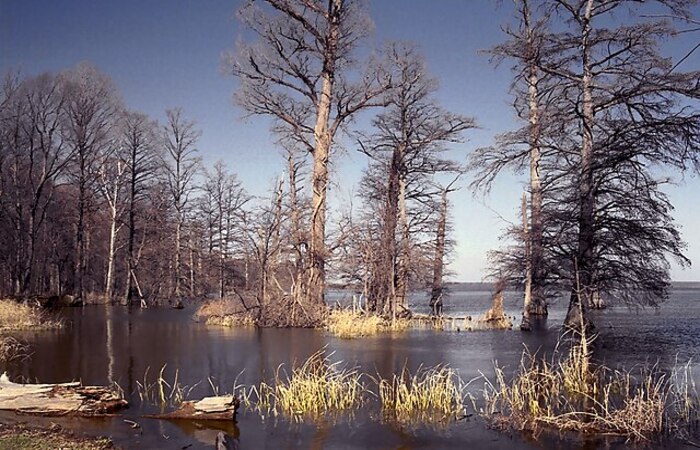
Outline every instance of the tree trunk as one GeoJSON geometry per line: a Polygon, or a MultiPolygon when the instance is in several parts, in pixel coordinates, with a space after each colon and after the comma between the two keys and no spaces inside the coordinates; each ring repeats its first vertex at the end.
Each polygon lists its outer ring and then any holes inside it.
{"type": "Polygon", "coordinates": [[[593,183],[593,132],[594,120],[593,97],[593,76],[591,68],[591,60],[589,40],[591,29],[591,16],[593,4],[593,0],[588,0],[585,13],[582,22],[582,40],[581,45],[582,53],[583,75],[581,79],[582,109],[582,141],[580,157],[581,158],[579,196],[579,225],[578,248],[575,262],[578,281],[572,290],[565,326],[576,328],[589,325],[588,310],[589,299],[593,291],[593,266],[595,229],[594,225],[595,197],[593,183]]]}
{"type": "Polygon", "coordinates": [[[115,205],[110,208],[110,235],[109,239],[108,262],[105,286],[105,296],[107,301],[111,302],[112,296],[112,291],[114,282],[114,278],[113,274],[114,270],[115,250],[115,246],[117,230],[117,221],[116,196],[115,199],[115,205]]]}
{"type": "Polygon", "coordinates": [[[442,316],[443,278],[445,246],[448,205],[447,196],[448,192],[445,188],[441,195],[441,204],[437,227],[435,252],[433,263],[433,275],[430,304],[431,314],[435,316],[442,316]]]}
{"type": "Polygon", "coordinates": [[[400,234],[400,244],[397,253],[397,257],[395,285],[395,303],[394,314],[399,308],[403,311],[408,310],[408,263],[410,256],[410,238],[406,200],[406,179],[400,176],[399,183],[399,202],[398,206],[400,234]]]}
{"type": "Polygon", "coordinates": [[[175,300],[175,307],[182,307],[181,292],[181,237],[183,220],[182,218],[182,214],[178,209],[177,214],[177,218],[175,238],[175,247],[174,268],[175,282],[174,291],[176,299],[175,300]]]}
{"type": "Polygon", "coordinates": [[[525,257],[525,267],[524,304],[521,324],[520,326],[521,330],[531,330],[530,316],[532,308],[532,287],[533,283],[532,252],[532,245],[531,236],[528,230],[527,197],[527,193],[523,193],[521,212],[523,224],[523,241],[525,257]]]}
{"type": "Polygon", "coordinates": [[[84,178],[84,165],[81,161],[81,170],[78,197],[78,216],[76,234],[76,245],[77,255],[75,265],[75,293],[76,297],[84,301],[84,287],[83,283],[85,263],[85,227],[84,220],[86,196],[87,187],[84,178]]]}
{"type": "Polygon", "coordinates": [[[337,55],[340,32],[340,13],[343,9],[343,0],[329,0],[329,30],[327,36],[321,76],[322,83],[321,94],[318,101],[316,122],[314,130],[315,146],[313,153],[314,163],[312,177],[312,185],[313,189],[312,198],[310,256],[310,262],[307,292],[308,302],[318,311],[325,305],[325,260],[327,256],[327,250],[325,244],[325,230],[328,175],[328,163],[333,137],[329,129],[329,121],[332,105],[337,55]]]}
{"type": "MultiPolygon", "coordinates": [[[[538,91],[538,73],[534,62],[530,62],[528,69],[528,93],[530,136],[530,174],[531,208],[530,228],[528,233],[529,255],[529,276],[531,300],[526,306],[528,315],[535,315],[546,316],[548,312],[546,300],[544,293],[544,281],[542,238],[543,231],[542,226],[542,196],[540,174],[540,160],[541,156],[540,141],[540,121],[538,91]]],[[[528,23],[528,46],[534,46],[532,31],[529,27],[529,17],[527,17],[528,23]]],[[[527,228],[527,222],[525,222],[525,228],[527,228]]]]}
{"type": "Polygon", "coordinates": [[[135,205],[137,174],[136,166],[137,156],[137,150],[136,146],[132,145],[130,157],[130,165],[129,196],[128,228],[127,249],[127,268],[125,300],[127,305],[131,304],[133,295],[132,272],[135,270],[134,263],[135,225],[136,205],[135,205]]]}

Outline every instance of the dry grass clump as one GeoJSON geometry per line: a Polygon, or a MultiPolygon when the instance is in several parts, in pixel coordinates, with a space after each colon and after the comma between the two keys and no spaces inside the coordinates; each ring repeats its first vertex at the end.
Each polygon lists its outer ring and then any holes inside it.
{"type": "Polygon", "coordinates": [[[349,309],[333,309],[328,315],[325,326],[328,331],[338,337],[346,339],[350,339],[375,335],[385,332],[402,332],[408,329],[410,325],[410,320],[404,319],[387,320],[378,315],[355,312],[349,309]]]}
{"type": "Polygon", "coordinates": [[[611,370],[605,367],[592,368],[590,346],[592,338],[582,335],[580,341],[573,345],[567,358],[557,363],[539,359],[525,350],[518,371],[510,382],[506,381],[503,370],[497,367],[494,383],[487,381],[484,397],[486,406],[483,414],[497,426],[531,431],[537,434],[543,426],[562,431],[573,431],[587,433],[620,435],[632,440],[643,441],[672,432],[679,436],[698,425],[698,395],[693,383],[689,364],[675,369],[670,375],[662,373],[655,367],[640,370],[636,373],[611,370]]]}
{"type": "Polygon", "coordinates": [[[243,308],[239,301],[229,298],[224,298],[209,301],[201,305],[195,312],[194,317],[196,320],[205,322],[208,325],[216,325],[228,327],[247,326],[255,326],[256,322],[255,318],[243,308]]]}
{"type": "Polygon", "coordinates": [[[459,418],[464,414],[464,393],[466,386],[454,370],[446,366],[441,365],[431,368],[420,369],[412,376],[405,368],[400,375],[394,375],[391,380],[379,378],[378,383],[379,396],[384,417],[388,417],[402,424],[418,424],[446,422],[459,418]]]}
{"type": "Polygon", "coordinates": [[[351,413],[362,405],[365,388],[360,374],[356,368],[340,367],[341,362],[331,363],[324,349],[311,355],[301,366],[293,368],[291,375],[284,372],[279,367],[271,384],[263,382],[248,389],[243,388],[241,394],[243,405],[257,411],[262,415],[280,415],[290,420],[299,421],[306,419],[319,420],[334,416],[340,413],[351,413]]]}
{"type": "Polygon", "coordinates": [[[0,362],[5,362],[28,356],[29,346],[25,343],[19,341],[13,337],[0,335],[0,362]]]}
{"type": "Polygon", "coordinates": [[[56,320],[49,318],[47,313],[40,309],[8,299],[4,299],[0,301],[0,330],[7,331],[14,331],[34,328],[37,329],[50,329],[61,328],[64,323],[60,320],[56,320]]]}

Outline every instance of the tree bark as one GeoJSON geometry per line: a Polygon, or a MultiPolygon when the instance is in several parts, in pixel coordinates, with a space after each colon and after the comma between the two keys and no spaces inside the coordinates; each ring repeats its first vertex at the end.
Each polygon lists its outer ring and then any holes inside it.
{"type": "Polygon", "coordinates": [[[543,249],[542,204],[542,192],[540,174],[541,146],[540,138],[541,132],[538,84],[538,71],[534,57],[536,51],[533,31],[530,24],[530,15],[528,5],[524,1],[524,17],[527,36],[528,51],[531,56],[528,62],[528,75],[527,79],[530,135],[530,191],[531,210],[530,227],[528,232],[529,264],[530,271],[529,276],[531,300],[527,306],[528,315],[546,316],[548,312],[544,290],[543,249]]]}
{"type": "Polygon", "coordinates": [[[442,316],[443,279],[444,261],[448,203],[447,199],[448,189],[443,189],[441,196],[441,200],[440,209],[437,227],[435,251],[433,262],[433,275],[430,304],[431,314],[435,316],[442,316]]]}
{"type": "Polygon", "coordinates": [[[523,224],[523,241],[525,257],[525,271],[524,302],[522,320],[520,326],[521,330],[531,330],[530,316],[532,309],[533,266],[532,261],[532,238],[530,232],[528,231],[527,194],[523,192],[522,201],[521,212],[523,224]]]}
{"type": "Polygon", "coordinates": [[[307,290],[307,299],[312,306],[319,311],[325,304],[325,262],[327,255],[325,240],[326,209],[328,176],[328,164],[332,141],[332,137],[329,127],[329,122],[334,90],[338,40],[340,35],[340,13],[343,8],[343,0],[330,0],[328,13],[329,29],[326,38],[321,76],[322,84],[320,97],[318,101],[316,122],[314,129],[314,138],[315,144],[313,152],[312,196],[311,233],[309,271],[307,290]]]}

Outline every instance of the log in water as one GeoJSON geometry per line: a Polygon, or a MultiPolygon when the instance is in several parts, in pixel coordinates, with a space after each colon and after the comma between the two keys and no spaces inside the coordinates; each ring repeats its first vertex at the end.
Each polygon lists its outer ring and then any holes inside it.
{"type": "Polygon", "coordinates": [[[20,413],[50,416],[65,415],[92,416],[104,416],[127,407],[128,403],[116,392],[112,389],[98,386],[83,386],[78,382],[55,384],[23,384],[11,382],[7,374],[3,373],[0,377],[0,410],[7,410],[20,413]]]}

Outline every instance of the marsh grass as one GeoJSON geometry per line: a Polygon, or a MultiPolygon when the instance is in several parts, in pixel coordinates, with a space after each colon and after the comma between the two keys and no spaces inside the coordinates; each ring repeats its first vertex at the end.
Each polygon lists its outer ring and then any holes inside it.
{"type": "Polygon", "coordinates": [[[379,377],[376,381],[378,388],[378,395],[384,419],[388,419],[403,424],[415,425],[424,424],[446,423],[463,417],[465,412],[464,402],[466,385],[454,370],[444,365],[440,365],[432,368],[420,368],[416,373],[412,374],[406,369],[389,379],[379,377]]]}
{"type": "Polygon", "coordinates": [[[258,412],[263,416],[281,416],[295,422],[307,420],[317,421],[329,419],[340,414],[351,413],[362,405],[365,388],[362,375],[357,368],[343,366],[341,362],[331,363],[330,355],[326,356],[324,348],[312,355],[301,365],[293,368],[291,374],[287,373],[281,365],[276,371],[274,379],[269,383],[263,381],[247,389],[242,387],[239,391],[243,405],[258,412]]]}
{"type": "Polygon", "coordinates": [[[669,434],[682,438],[698,426],[698,395],[693,382],[690,364],[675,367],[670,374],[664,373],[655,366],[626,371],[614,371],[604,366],[594,366],[591,361],[590,347],[593,339],[582,334],[579,341],[571,347],[566,358],[560,361],[547,361],[539,358],[525,350],[518,370],[511,381],[507,381],[503,369],[496,366],[494,383],[487,380],[484,392],[485,407],[481,412],[494,426],[531,431],[536,435],[545,428],[557,430],[597,434],[619,435],[631,440],[646,441],[669,434]]]}
{"type": "Polygon", "coordinates": [[[383,318],[379,315],[355,312],[350,309],[334,309],[330,311],[326,320],[325,328],[332,334],[343,339],[351,339],[376,335],[387,332],[402,332],[407,330],[410,326],[410,322],[408,319],[398,318],[392,321],[383,318]]]}
{"type": "Polygon", "coordinates": [[[9,299],[2,299],[0,302],[0,331],[16,331],[30,329],[54,329],[64,327],[64,321],[51,318],[47,312],[38,308],[9,299]]]}
{"type": "Polygon", "coordinates": [[[239,327],[256,326],[256,321],[251,313],[246,311],[238,300],[226,298],[209,301],[201,305],[194,314],[194,319],[209,325],[215,325],[227,327],[239,327]]]}

